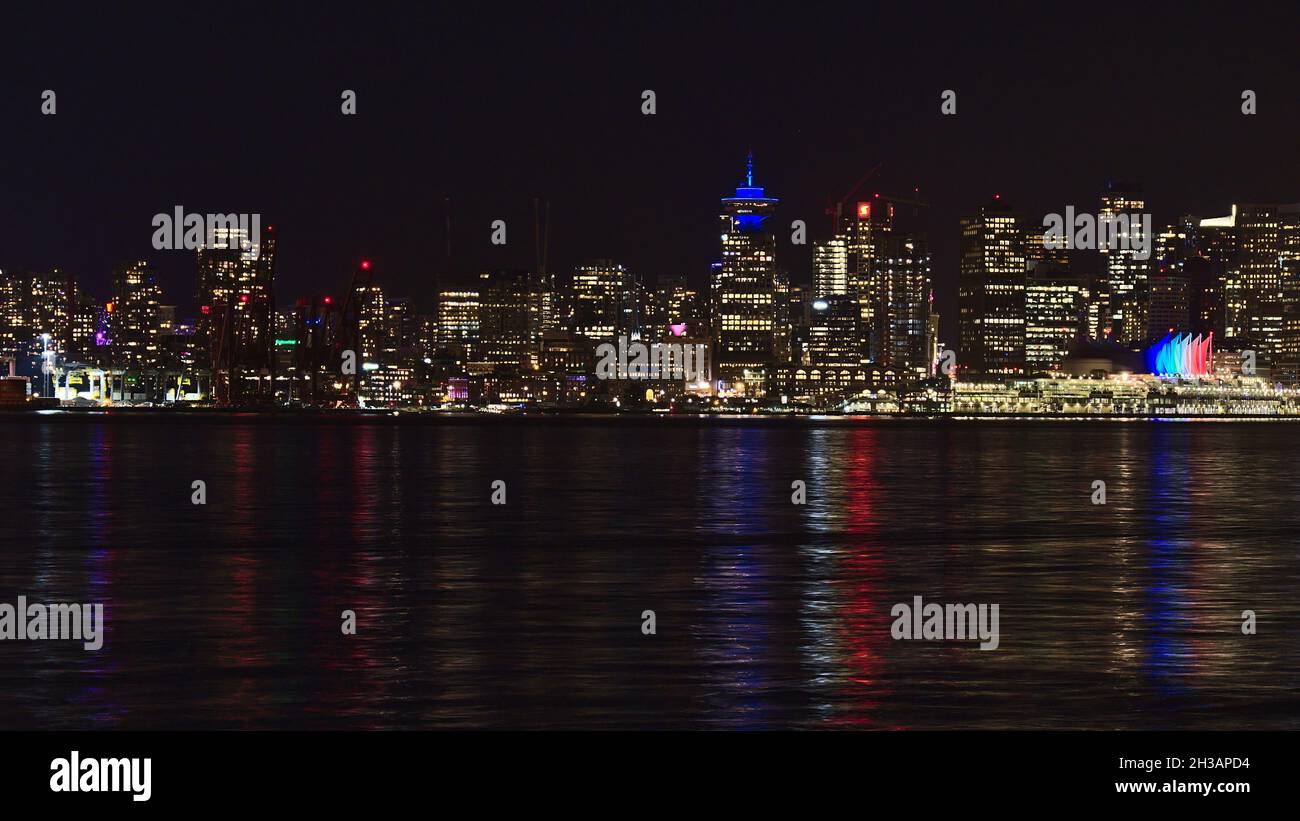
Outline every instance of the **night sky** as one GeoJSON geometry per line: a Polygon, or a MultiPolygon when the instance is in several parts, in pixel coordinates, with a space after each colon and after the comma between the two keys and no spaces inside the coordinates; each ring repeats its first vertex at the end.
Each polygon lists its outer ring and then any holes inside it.
{"type": "MultiPolygon", "coordinates": [[[[757,181],[781,200],[781,226],[802,217],[816,239],[830,233],[824,209],[877,163],[884,167],[860,194],[920,192],[928,202],[937,296],[947,338],[955,327],[958,220],[996,193],[1034,217],[1072,205],[1092,211],[1107,179],[1139,180],[1158,223],[1184,213],[1222,215],[1233,201],[1300,201],[1300,57],[1295,10],[1191,12],[1184,3],[1134,14],[1134,4],[1036,4],[994,13],[985,5],[957,16],[941,5],[892,4],[889,12],[751,3],[620,7],[613,3],[455,9],[424,4],[186,5],[7,9],[0,59],[0,267],[66,269],[97,295],[107,296],[112,265],[139,257],[157,264],[166,300],[194,312],[194,254],[153,250],[151,217],[180,205],[193,212],[258,212],[280,234],[279,303],[312,291],[340,291],[362,256],[375,260],[378,283],[428,309],[430,285],[467,283],[483,268],[533,266],[533,198],[551,202],[550,269],[563,273],[584,258],[611,256],[648,277],[685,274],[701,285],[718,252],[717,201],[741,180],[746,149],[754,148],[757,181]],[[491,246],[489,223],[498,217],[508,223],[509,245],[491,246]],[[452,259],[446,263],[445,198],[452,198],[452,259]],[[342,89],[358,92],[358,115],[340,114],[342,89]],[[957,91],[957,116],[940,116],[940,93],[957,91]],[[642,89],[657,92],[658,114],[640,114],[642,89]],[[1256,90],[1259,114],[1242,116],[1240,94],[1256,90]],[[40,94],[56,90],[58,114],[41,116],[40,94]]],[[[797,281],[811,280],[811,245],[793,248],[783,227],[778,262],[797,281]]]]}

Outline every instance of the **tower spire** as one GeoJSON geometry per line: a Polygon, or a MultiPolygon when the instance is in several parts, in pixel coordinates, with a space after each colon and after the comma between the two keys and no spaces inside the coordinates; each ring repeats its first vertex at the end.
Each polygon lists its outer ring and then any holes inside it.
{"type": "Polygon", "coordinates": [[[748,149],[747,166],[747,187],[753,187],[753,157],[752,146],[748,149]]]}

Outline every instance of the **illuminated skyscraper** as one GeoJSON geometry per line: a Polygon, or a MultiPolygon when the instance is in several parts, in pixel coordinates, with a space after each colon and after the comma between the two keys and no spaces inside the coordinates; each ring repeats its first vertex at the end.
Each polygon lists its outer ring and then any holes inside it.
{"type": "Polygon", "coordinates": [[[102,357],[110,352],[109,341],[111,339],[105,302],[96,298],[77,287],[74,297],[68,357],[81,362],[96,364],[107,364],[100,361],[102,357]]]}
{"type": "Polygon", "coordinates": [[[779,352],[777,288],[777,272],[775,262],[775,237],[767,223],[779,200],[766,197],[764,189],[754,184],[751,152],[745,183],[736,189],[735,196],[722,199],[721,230],[721,261],[712,284],[712,327],[716,348],[714,376],[722,382],[724,390],[762,395],[779,352]]]}
{"type": "Polygon", "coordinates": [[[824,242],[814,243],[813,259],[814,263],[814,279],[813,296],[818,297],[841,297],[850,295],[848,271],[848,258],[846,240],[840,236],[824,242]]]}
{"type": "Polygon", "coordinates": [[[72,319],[74,303],[74,285],[70,277],[58,269],[46,271],[18,273],[0,271],[0,359],[16,358],[20,375],[36,375],[41,370],[48,337],[48,348],[62,355],[67,352],[72,338],[72,319]]]}
{"type": "Polygon", "coordinates": [[[1182,331],[1192,327],[1189,300],[1189,262],[1195,257],[1195,226],[1185,221],[1167,226],[1157,234],[1155,244],[1155,264],[1149,276],[1146,340],[1154,341],[1173,331],[1182,331]]]}
{"type": "Polygon", "coordinates": [[[637,303],[638,290],[632,274],[623,266],[611,260],[602,259],[579,265],[574,272],[571,291],[573,331],[597,344],[607,342],[620,335],[631,335],[638,327],[639,307],[637,303]]]}
{"type": "Polygon", "coordinates": [[[146,261],[138,261],[115,269],[113,277],[113,298],[108,309],[112,365],[121,368],[147,369],[158,367],[162,359],[159,305],[160,290],[146,261]]]}
{"type": "Polygon", "coordinates": [[[1281,299],[1282,327],[1276,347],[1275,357],[1281,362],[1287,362],[1288,372],[1296,375],[1296,381],[1300,381],[1300,204],[1280,207],[1279,263],[1281,270],[1281,299]]]}
{"type": "Polygon", "coordinates": [[[276,258],[276,237],[273,226],[261,228],[261,237],[250,237],[244,228],[216,228],[209,239],[197,252],[200,314],[196,332],[196,344],[210,353],[213,397],[221,404],[266,400],[273,392],[272,376],[274,365],[274,282],[276,258]]]}
{"type": "Polygon", "coordinates": [[[496,366],[512,366],[532,371],[538,368],[548,291],[542,277],[528,271],[500,270],[482,274],[479,307],[479,348],[475,360],[476,370],[490,370],[496,366]]]}
{"type": "Polygon", "coordinates": [[[701,335],[707,326],[697,290],[689,286],[685,276],[660,278],[655,291],[654,323],[658,326],[654,331],[661,334],[668,326],[686,326],[686,334],[701,335]]]}
{"type": "Polygon", "coordinates": [[[386,344],[387,336],[386,315],[387,305],[382,286],[372,283],[356,287],[356,299],[358,303],[358,333],[360,341],[359,362],[380,363],[381,353],[386,344]]]}
{"type": "Polygon", "coordinates": [[[459,345],[471,347],[477,343],[479,338],[479,292],[471,290],[444,290],[439,293],[436,318],[436,344],[441,345],[459,345]]]}
{"type": "Polygon", "coordinates": [[[959,275],[959,369],[980,373],[1016,375],[1025,373],[1025,286],[1026,280],[1024,242],[1019,217],[996,196],[994,201],[981,208],[977,215],[961,219],[962,236],[959,275]]]}
{"type": "Polygon", "coordinates": [[[1224,277],[1224,316],[1226,336],[1253,345],[1265,359],[1281,354],[1284,316],[1293,312],[1287,306],[1296,292],[1294,284],[1300,267],[1300,252],[1297,248],[1296,232],[1300,230],[1300,205],[1236,204],[1228,217],[1201,221],[1202,228],[1230,229],[1236,244],[1224,277]]]}
{"type": "Polygon", "coordinates": [[[1185,216],[1184,223],[1190,222],[1193,227],[1188,229],[1193,241],[1193,249],[1186,266],[1189,283],[1189,312],[1192,329],[1203,334],[1214,333],[1216,338],[1223,340],[1228,339],[1226,317],[1226,286],[1229,270],[1236,257],[1237,247],[1237,234],[1233,217],[1201,219],[1185,216]]]}
{"type": "Polygon", "coordinates": [[[853,217],[845,224],[843,238],[845,250],[848,290],[859,306],[858,339],[861,363],[879,362],[882,356],[881,344],[885,337],[880,331],[881,323],[888,319],[880,313],[885,301],[885,285],[876,279],[882,269],[874,263],[877,254],[883,247],[885,238],[893,231],[894,205],[881,201],[877,195],[872,201],[857,202],[853,217]]]}
{"type": "Polygon", "coordinates": [[[858,339],[859,314],[857,301],[850,296],[814,297],[809,307],[807,342],[808,364],[817,369],[845,369],[855,372],[860,366],[858,339]]]}
{"type": "Polygon", "coordinates": [[[1147,328],[1145,309],[1147,302],[1147,288],[1151,259],[1141,259],[1139,246],[1152,241],[1152,237],[1144,237],[1141,215],[1146,209],[1145,200],[1133,185],[1112,183],[1102,196],[1098,219],[1098,247],[1102,255],[1105,272],[1098,284],[1099,319],[1101,323],[1097,337],[1138,344],[1145,339],[1147,328]],[[1117,235],[1120,247],[1107,247],[1103,240],[1102,220],[1128,214],[1129,219],[1120,225],[1117,235]]]}
{"type": "Polygon", "coordinates": [[[1025,345],[1026,369],[1028,373],[1058,369],[1076,336],[1087,336],[1087,290],[1070,267],[1068,250],[1063,247],[1049,247],[1043,226],[1031,225],[1023,229],[1026,268],[1025,305],[1025,345]]]}
{"type": "Polygon", "coordinates": [[[72,341],[72,321],[74,292],[73,279],[56,268],[45,272],[0,272],[0,355],[9,356],[22,351],[31,354],[43,334],[49,334],[49,346],[64,353],[72,341]]]}
{"type": "Polygon", "coordinates": [[[872,308],[874,324],[871,330],[870,347],[872,360],[900,377],[926,377],[929,363],[926,344],[931,288],[931,257],[924,238],[917,234],[890,232],[877,239],[871,260],[872,308]]]}

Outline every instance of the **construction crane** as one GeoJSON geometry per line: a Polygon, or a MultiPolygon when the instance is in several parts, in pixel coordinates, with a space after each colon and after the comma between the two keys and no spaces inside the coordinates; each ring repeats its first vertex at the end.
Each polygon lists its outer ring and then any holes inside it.
{"type": "Polygon", "coordinates": [[[879,163],[868,171],[852,186],[847,193],[836,202],[829,201],[825,212],[827,216],[831,217],[832,225],[832,236],[838,236],[843,204],[848,200],[870,179],[881,169],[884,163],[879,163]]]}

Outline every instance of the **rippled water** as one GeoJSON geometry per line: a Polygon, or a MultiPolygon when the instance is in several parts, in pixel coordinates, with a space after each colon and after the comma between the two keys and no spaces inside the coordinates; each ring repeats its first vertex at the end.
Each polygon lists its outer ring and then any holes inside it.
{"type": "Polygon", "coordinates": [[[120,418],[13,415],[0,420],[1,601],[104,601],[108,634],[102,651],[86,652],[75,642],[0,642],[0,727],[262,728],[669,727],[730,728],[1300,728],[1300,573],[1295,425],[1234,423],[953,423],[682,420],[654,418],[325,421],[155,414],[120,418]],[[917,595],[939,602],[998,603],[1001,647],[982,652],[971,642],[895,641],[890,608],[917,595]],[[341,635],[341,610],[358,613],[358,636],[341,635]],[[207,482],[207,506],[190,504],[194,479],[207,482]],[[507,505],[488,501],[496,478],[507,482],[507,505]],[[1242,635],[1242,610],[1258,614],[1258,634],[1242,635]],[[795,479],[807,482],[807,505],[790,503],[795,479]],[[1090,503],[1095,479],[1106,481],[1107,505],[1090,503]],[[641,634],[641,613],[655,610],[657,634],[641,634]]]}

